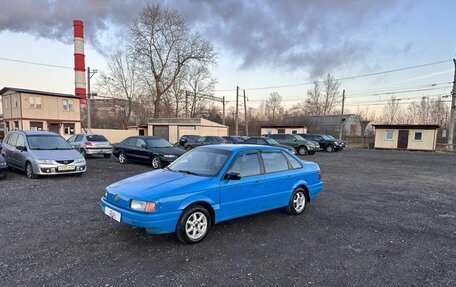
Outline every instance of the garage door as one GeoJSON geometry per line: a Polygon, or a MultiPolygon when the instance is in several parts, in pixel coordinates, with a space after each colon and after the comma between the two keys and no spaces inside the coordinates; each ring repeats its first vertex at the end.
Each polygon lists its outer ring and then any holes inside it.
{"type": "Polygon", "coordinates": [[[169,126],[154,126],[153,129],[153,135],[156,136],[161,137],[167,140],[169,140],[169,126]]]}

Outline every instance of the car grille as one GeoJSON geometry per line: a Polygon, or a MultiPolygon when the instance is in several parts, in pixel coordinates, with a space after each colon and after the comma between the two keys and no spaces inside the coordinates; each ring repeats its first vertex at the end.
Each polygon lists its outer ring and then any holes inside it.
{"type": "Polygon", "coordinates": [[[64,164],[69,164],[73,163],[74,160],[56,160],[57,163],[64,164]]]}

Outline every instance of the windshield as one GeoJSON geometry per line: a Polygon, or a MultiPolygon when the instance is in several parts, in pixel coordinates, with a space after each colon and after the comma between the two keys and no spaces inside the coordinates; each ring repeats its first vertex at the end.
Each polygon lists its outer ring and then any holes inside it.
{"type": "MultiPolygon", "coordinates": [[[[331,135],[327,135],[325,136],[332,140],[337,140],[331,135]]],[[[323,137],[325,137],[324,135],[323,137]]]]}
{"type": "Polygon", "coordinates": [[[273,139],[271,138],[265,138],[265,140],[266,140],[268,144],[273,145],[279,145],[279,143],[273,139]]]}
{"type": "Polygon", "coordinates": [[[329,136],[327,135],[322,135],[322,138],[326,140],[332,140],[334,139],[329,136]]]}
{"type": "Polygon", "coordinates": [[[88,141],[93,142],[108,142],[108,141],[105,136],[99,135],[87,135],[86,137],[88,141]]]}
{"type": "Polygon", "coordinates": [[[302,141],[306,141],[302,136],[298,135],[294,135],[294,137],[298,140],[302,141]]]}
{"type": "Polygon", "coordinates": [[[162,148],[173,147],[167,140],[160,138],[156,138],[158,139],[146,139],[147,145],[152,148],[162,148]]]}
{"type": "Polygon", "coordinates": [[[225,151],[203,148],[199,148],[188,152],[179,158],[169,166],[168,165],[168,170],[176,172],[180,172],[185,173],[203,176],[216,176],[224,165],[230,154],[229,152],[225,151]]]}
{"type": "Polygon", "coordinates": [[[49,135],[34,135],[30,136],[27,136],[28,144],[29,144],[29,148],[33,150],[67,150],[74,149],[68,143],[65,139],[59,136],[49,135]]]}

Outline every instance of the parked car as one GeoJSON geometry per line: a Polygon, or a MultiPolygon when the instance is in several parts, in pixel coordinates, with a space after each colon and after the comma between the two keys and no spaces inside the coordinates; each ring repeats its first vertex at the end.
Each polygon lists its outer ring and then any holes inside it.
{"type": "Polygon", "coordinates": [[[339,144],[339,151],[343,150],[344,147],[345,149],[346,143],[346,142],[342,140],[338,140],[331,135],[325,135],[328,137],[333,140],[338,142],[339,144]]]}
{"type": "Polygon", "coordinates": [[[204,136],[206,137],[201,137],[195,142],[187,142],[184,147],[187,151],[199,146],[209,145],[218,144],[224,144],[228,143],[224,138],[217,136],[204,136]]]}
{"type": "Polygon", "coordinates": [[[325,135],[317,134],[299,134],[303,137],[309,140],[311,140],[319,143],[319,145],[320,149],[325,151],[327,152],[331,152],[338,151],[343,149],[338,141],[329,137],[325,135]]]}
{"type": "Polygon", "coordinates": [[[284,145],[283,145],[279,143],[275,140],[271,138],[265,137],[250,137],[250,138],[244,141],[243,144],[248,144],[267,145],[281,147],[288,150],[289,151],[293,154],[297,153],[296,152],[295,150],[292,146],[284,145]]]}
{"type": "Polygon", "coordinates": [[[118,161],[122,164],[132,161],[151,164],[154,169],[157,169],[167,165],[172,162],[185,153],[185,151],[174,146],[166,140],[160,137],[152,136],[134,136],[125,139],[125,140],[118,144],[114,144],[113,149],[113,155],[118,158],[118,161]]]}
{"type": "Polygon", "coordinates": [[[86,161],[65,139],[56,133],[41,131],[21,131],[17,130],[8,133],[2,145],[3,146],[2,153],[6,159],[8,165],[12,168],[25,171],[27,178],[36,178],[41,175],[72,174],[80,175],[86,171],[86,161]]]}
{"type": "Polygon", "coordinates": [[[74,135],[67,140],[75,149],[79,151],[84,158],[86,158],[91,155],[102,155],[106,158],[110,158],[112,153],[112,146],[106,137],[102,135],[94,134],[83,133],[83,134],[74,135]]]}
{"type": "Polygon", "coordinates": [[[185,144],[189,142],[195,143],[201,136],[197,135],[185,135],[181,136],[177,144],[179,146],[185,147],[185,144]]]}
{"type": "Polygon", "coordinates": [[[0,179],[4,179],[6,177],[7,173],[8,167],[7,163],[5,159],[1,154],[0,157],[0,179]]]}
{"type": "Polygon", "coordinates": [[[319,148],[318,144],[309,141],[296,134],[272,134],[267,137],[269,137],[275,140],[281,144],[292,146],[294,148],[295,148],[297,154],[302,155],[310,154],[311,155],[315,154],[315,152],[319,150],[319,148]]]}
{"type": "Polygon", "coordinates": [[[284,149],[270,146],[236,145],[213,145],[199,148],[186,153],[167,168],[137,175],[120,181],[107,187],[100,203],[103,212],[110,217],[119,222],[133,226],[145,228],[148,233],[155,234],[175,232],[178,239],[185,243],[197,243],[204,239],[212,225],[226,220],[283,207],[289,214],[298,215],[303,213],[309,203],[323,187],[319,166],[315,163],[301,160],[284,149]]]}
{"type": "Polygon", "coordinates": [[[222,136],[227,142],[228,143],[234,144],[238,144],[242,143],[250,137],[244,136],[222,136]]]}

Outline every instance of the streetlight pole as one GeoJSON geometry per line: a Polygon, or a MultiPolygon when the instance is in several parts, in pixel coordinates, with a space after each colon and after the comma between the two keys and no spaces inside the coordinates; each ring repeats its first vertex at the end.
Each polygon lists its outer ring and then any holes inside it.
{"type": "Polygon", "coordinates": [[[91,79],[98,71],[95,69],[91,71],[90,67],[88,67],[87,70],[87,126],[90,131],[91,127],[91,100],[90,81],[91,79]]]}

